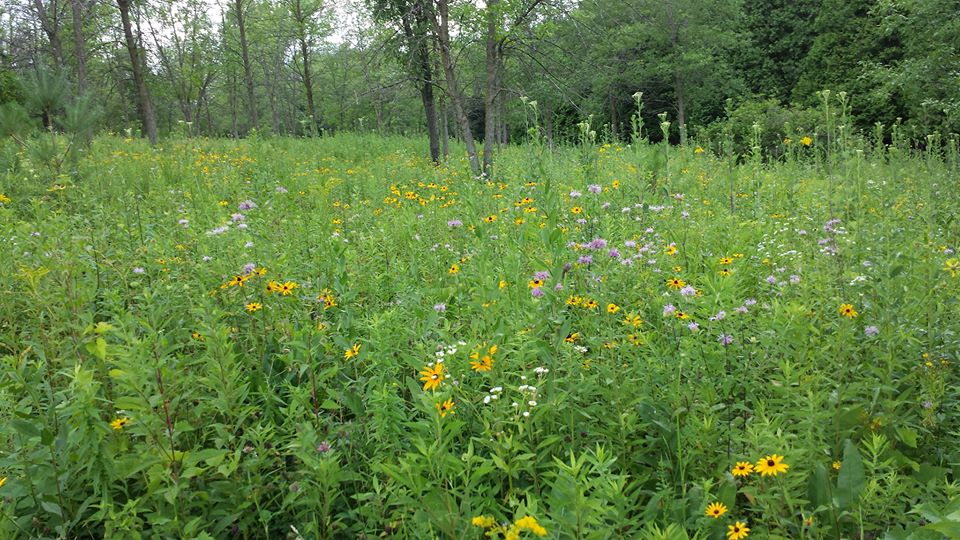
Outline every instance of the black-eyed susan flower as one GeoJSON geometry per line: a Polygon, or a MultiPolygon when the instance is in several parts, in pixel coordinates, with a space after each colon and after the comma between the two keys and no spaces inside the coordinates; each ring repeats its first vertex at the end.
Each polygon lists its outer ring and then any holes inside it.
{"type": "Polygon", "coordinates": [[[840,305],[839,310],[840,314],[851,319],[858,317],[858,313],[852,304],[845,303],[840,305]]]}
{"type": "Polygon", "coordinates": [[[728,511],[727,507],[723,503],[717,502],[713,502],[707,506],[705,511],[705,515],[714,518],[719,518],[728,511]]]}
{"type": "Polygon", "coordinates": [[[952,258],[945,261],[944,270],[950,273],[952,278],[956,278],[960,272],[960,259],[956,258],[952,258]]]}
{"type": "Polygon", "coordinates": [[[719,275],[722,277],[728,277],[732,274],[732,270],[728,268],[723,268],[719,270],[719,275]]]}
{"type": "Polygon", "coordinates": [[[737,521],[733,524],[728,526],[728,531],[726,534],[728,540],[741,540],[745,538],[749,535],[750,530],[744,522],[737,521]]]}
{"type": "Polygon", "coordinates": [[[288,296],[292,294],[295,289],[299,287],[299,286],[296,282],[288,281],[280,284],[278,292],[284,296],[288,296]]]}
{"type": "Polygon", "coordinates": [[[246,312],[253,313],[262,309],[262,304],[257,302],[250,302],[245,305],[246,312]]]}
{"type": "Polygon", "coordinates": [[[732,475],[738,477],[746,477],[754,472],[754,467],[752,463],[748,462],[737,462],[731,471],[732,475]]]}
{"type": "Polygon", "coordinates": [[[665,252],[666,254],[670,256],[674,256],[678,253],[678,249],[675,245],[671,244],[666,247],[665,252]]]}
{"type": "Polygon", "coordinates": [[[445,378],[443,363],[438,363],[431,367],[427,366],[419,373],[422,375],[420,379],[424,384],[423,388],[425,391],[437,389],[445,378]]]}
{"type": "Polygon", "coordinates": [[[7,482],[8,478],[4,476],[5,477],[0,477],[0,488],[2,488],[7,482]]]}
{"type": "Polygon", "coordinates": [[[574,343],[579,340],[580,336],[580,332],[573,332],[568,334],[564,341],[568,343],[574,343]]]}
{"type": "Polygon", "coordinates": [[[360,343],[355,343],[352,347],[348,348],[344,351],[344,359],[349,360],[358,356],[361,345],[360,343]]]}
{"type": "Polygon", "coordinates": [[[720,265],[729,265],[733,263],[733,258],[729,257],[721,257],[719,261],[720,265]]]}
{"type": "Polygon", "coordinates": [[[448,274],[453,275],[457,275],[460,271],[460,266],[457,264],[452,264],[448,270],[448,274]]]}
{"type": "Polygon", "coordinates": [[[805,136],[800,139],[800,143],[804,146],[808,147],[812,145],[813,141],[813,140],[810,136],[805,136]]]}
{"type": "Polygon", "coordinates": [[[571,208],[571,213],[572,213],[576,215],[580,214],[583,212],[583,208],[578,206],[575,206],[571,208]]]}
{"type": "Polygon", "coordinates": [[[677,277],[667,279],[666,283],[667,287],[671,289],[675,289],[679,290],[686,286],[686,282],[681,279],[677,277]]]}
{"type": "Polygon", "coordinates": [[[755,466],[756,471],[763,476],[775,476],[781,473],[786,473],[790,465],[783,463],[784,456],[773,454],[758,460],[755,466]]]}
{"type": "Polygon", "coordinates": [[[444,417],[450,414],[454,414],[454,410],[455,406],[454,402],[451,397],[442,403],[438,402],[435,405],[440,417],[444,417]]]}
{"type": "Polygon", "coordinates": [[[119,417],[110,422],[110,427],[115,430],[121,430],[130,424],[131,420],[127,417],[119,417]]]}
{"type": "Polygon", "coordinates": [[[608,303],[607,308],[606,308],[608,313],[613,314],[617,313],[620,309],[620,308],[617,304],[613,303],[608,303]]]}

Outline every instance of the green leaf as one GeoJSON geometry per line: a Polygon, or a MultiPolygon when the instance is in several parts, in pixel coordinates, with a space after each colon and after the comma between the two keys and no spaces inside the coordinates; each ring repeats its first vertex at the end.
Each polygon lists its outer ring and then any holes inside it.
{"type": "Polygon", "coordinates": [[[854,443],[849,440],[845,440],[842,464],[838,477],[836,495],[838,507],[842,510],[850,509],[858,501],[860,493],[866,484],[864,466],[860,455],[854,443]]]}
{"type": "Polygon", "coordinates": [[[808,482],[808,497],[815,508],[823,506],[828,506],[831,502],[829,494],[830,490],[830,481],[826,467],[822,463],[818,463],[814,468],[808,482]]]}
{"type": "Polygon", "coordinates": [[[14,429],[26,437],[38,437],[41,435],[41,431],[31,422],[19,419],[15,419],[11,421],[11,423],[14,429]]]}
{"type": "Polygon", "coordinates": [[[909,427],[904,426],[902,427],[897,427],[896,430],[899,440],[911,448],[917,449],[918,435],[917,431],[909,427]]]}

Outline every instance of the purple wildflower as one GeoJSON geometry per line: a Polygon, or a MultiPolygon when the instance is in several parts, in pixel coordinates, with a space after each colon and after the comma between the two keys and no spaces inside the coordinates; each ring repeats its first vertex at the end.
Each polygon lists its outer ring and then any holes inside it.
{"type": "Polygon", "coordinates": [[[448,227],[450,228],[454,228],[459,227],[463,225],[462,221],[461,221],[457,219],[452,219],[447,222],[448,227]]]}
{"type": "Polygon", "coordinates": [[[572,190],[569,194],[570,197],[576,199],[574,198],[578,198],[582,196],[582,193],[576,190],[572,190]]]}
{"type": "Polygon", "coordinates": [[[533,297],[538,298],[543,297],[545,294],[541,288],[540,287],[536,287],[530,290],[533,297]]]}
{"type": "Polygon", "coordinates": [[[766,282],[769,284],[774,285],[777,283],[776,277],[772,275],[771,275],[766,278],[766,282]]]}
{"type": "Polygon", "coordinates": [[[613,248],[608,251],[608,256],[612,258],[618,258],[622,255],[621,254],[617,249],[613,248]]]}
{"type": "Polygon", "coordinates": [[[184,228],[188,228],[189,226],[189,220],[187,219],[180,219],[179,221],[178,219],[178,224],[182,226],[184,228]]]}
{"type": "Polygon", "coordinates": [[[725,334],[721,334],[718,338],[717,342],[719,342],[724,346],[729,346],[733,341],[733,337],[730,335],[725,334]]]}
{"type": "Polygon", "coordinates": [[[693,332],[697,332],[699,329],[699,324],[695,322],[690,322],[687,326],[689,330],[693,332]]]}
{"type": "Polygon", "coordinates": [[[689,285],[687,285],[680,290],[680,294],[683,296],[694,296],[696,293],[696,289],[689,285]]]}
{"type": "Polygon", "coordinates": [[[145,273],[145,269],[142,267],[134,267],[132,271],[135,274],[143,274],[145,273]]]}
{"type": "Polygon", "coordinates": [[[666,304],[663,308],[663,316],[669,316],[675,313],[676,312],[676,308],[674,305],[670,304],[666,304]]]}
{"type": "Polygon", "coordinates": [[[875,336],[879,334],[879,330],[877,326],[867,326],[864,330],[865,335],[869,337],[875,336]]]}
{"type": "Polygon", "coordinates": [[[588,265],[592,263],[593,261],[592,257],[588,255],[586,255],[578,258],[578,263],[582,264],[586,264],[588,265]]]}
{"type": "Polygon", "coordinates": [[[252,200],[245,200],[238,205],[238,209],[242,211],[250,210],[258,207],[252,200]]]}
{"type": "Polygon", "coordinates": [[[257,266],[253,263],[247,263],[243,266],[242,273],[245,274],[249,274],[253,272],[257,266]]]}
{"type": "Polygon", "coordinates": [[[598,184],[592,184],[588,185],[588,191],[589,191],[594,194],[598,194],[602,192],[602,187],[598,184]]]}
{"type": "Polygon", "coordinates": [[[433,306],[434,311],[438,313],[441,313],[446,311],[446,307],[445,303],[438,303],[433,306]]]}
{"type": "Polygon", "coordinates": [[[544,281],[548,279],[549,279],[550,275],[549,271],[539,271],[534,273],[534,279],[537,280],[544,281]]]}
{"type": "Polygon", "coordinates": [[[800,276],[796,275],[791,275],[789,278],[790,283],[795,285],[800,283],[801,279],[800,276]]]}

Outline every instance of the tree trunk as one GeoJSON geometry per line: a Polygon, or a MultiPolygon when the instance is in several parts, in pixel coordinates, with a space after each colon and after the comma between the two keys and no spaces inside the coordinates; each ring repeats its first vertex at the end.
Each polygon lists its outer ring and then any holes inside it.
{"type": "Polygon", "coordinates": [[[442,118],[442,156],[446,159],[449,153],[449,121],[447,111],[447,105],[441,100],[440,106],[442,118]]]}
{"type": "Polygon", "coordinates": [[[74,44],[77,66],[77,74],[78,94],[83,95],[86,91],[86,80],[87,76],[86,69],[86,61],[85,42],[83,34],[83,16],[81,0],[70,0],[71,4],[73,29],[74,44]]]}
{"type": "Polygon", "coordinates": [[[241,54],[244,71],[244,78],[247,91],[248,105],[248,113],[250,117],[250,124],[256,129],[259,125],[257,106],[255,99],[254,84],[249,56],[249,49],[246,34],[245,21],[243,11],[243,0],[235,0],[234,4],[241,48],[241,54]]]}
{"type": "Polygon", "coordinates": [[[130,10],[131,0],[117,0],[117,4],[120,11],[122,24],[126,45],[131,61],[132,72],[137,92],[138,102],[138,111],[143,125],[144,133],[152,145],[157,143],[157,132],[156,121],[153,108],[143,72],[143,66],[136,40],[133,34],[130,17],[130,10]]]}
{"type": "Polygon", "coordinates": [[[294,16],[298,26],[298,39],[303,65],[303,81],[305,88],[307,103],[307,111],[310,122],[310,135],[317,135],[318,119],[316,115],[310,68],[309,48],[307,38],[307,22],[302,9],[301,0],[294,0],[294,16]]]}
{"type": "Polygon", "coordinates": [[[486,74],[484,100],[484,134],[483,157],[483,173],[489,180],[492,176],[493,170],[493,149],[496,137],[497,95],[499,90],[497,84],[498,51],[497,38],[499,0],[487,0],[486,13],[487,32],[486,39],[486,74]]]}
{"type": "Polygon", "coordinates": [[[415,25],[410,23],[409,12],[401,13],[401,20],[404,33],[407,39],[409,49],[413,52],[415,69],[419,71],[418,78],[418,85],[424,110],[429,141],[430,158],[435,164],[439,164],[440,146],[437,125],[437,116],[433,88],[433,71],[431,67],[426,27],[428,23],[427,6],[424,4],[425,0],[414,0],[412,9],[415,25]]]}
{"type": "Polygon", "coordinates": [[[50,43],[53,58],[55,66],[58,70],[62,69],[64,65],[64,60],[59,32],[59,21],[58,6],[55,0],[50,2],[52,10],[49,14],[42,0],[34,0],[34,6],[42,29],[47,36],[50,43]]]}
{"type": "Polygon", "coordinates": [[[470,124],[463,105],[463,98],[458,87],[452,54],[450,47],[448,0],[436,0],[438,20],[434,16],[433,21],[447,86],[447,91],[453,105],[455,116],[464,140],[472,173],[477,177],[482,173],[470,124]]]}

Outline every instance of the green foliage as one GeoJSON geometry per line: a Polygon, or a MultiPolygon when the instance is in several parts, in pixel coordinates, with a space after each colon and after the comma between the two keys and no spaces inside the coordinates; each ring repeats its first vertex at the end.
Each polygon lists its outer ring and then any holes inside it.
{"type": "Polygon", "coordinates": [[[137,140],[98,136],[67,173],[53,176],[18,146],[0,174],[0,254],[10,270],[0,277],[0,538],[445,538],[536,537],[724,540],[731,524],[749,527],[751,538],[790,539],[876,538],[938,540],[958,527],[959,390],[956,354],[960,276],[957,194],[941,189],[956,173],[944,149],[873,148],[839,128],[843,115],[822,113],[824,127],[816,141],[767,161],[683,146],[603,143],[590,122],[582,122],[579,145],[550,151],[542,135],[538,104],[525,102],[529,142],[504,149],[498,162],[500,181],[472,180],[461,148],[441,167],[421,156],[422,139],[345,134],[322,138],[180,139],[154,149],[137,140]],[[706,509],[715,502],[725,510],[714,518],[706,509]]]}
{"type": "Polygon", "coordinates": [[[728,108],[727,117],[703,129],[699,134],[706,139],[722,145],[722,152],[730,152],[734,155],[743,155],[751,153],[754,145],[759,142],[761,152],[765,155],[775,157],[782,156],[789,148],[790,144],[799,145],[801,137],[814,135],[822,122],[821,116],[817,111],[799,106],[784,107],[776,98],[765,100],[748,100],[728,108]],[[790,139],[790,143],[785,144],[785,139],[790,139]]]}

